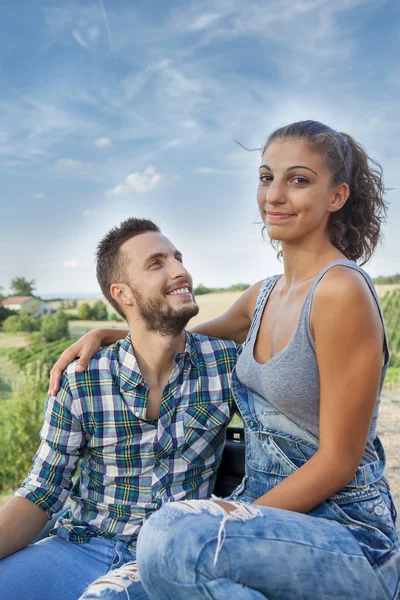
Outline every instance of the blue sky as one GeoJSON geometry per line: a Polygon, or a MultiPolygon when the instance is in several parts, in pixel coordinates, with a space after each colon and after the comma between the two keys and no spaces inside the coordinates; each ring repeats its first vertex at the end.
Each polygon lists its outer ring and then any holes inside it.
{"type": "Polygon", "coordinates": [[[148,217],[156,221],[184,255],[185,262],[197,282],[220,287],[240,281],[252,283],[282,269],[269,245],[261,239],[256,203],[258,153],[245,153],[233,140],[258,149],[272,129],[294,120],[314,118],[355,136],[384,167],[390,203],[384,243],[366,269],[373,275],[400,273],[399,233],[400,229],[399,187],[397,177],[400,154],[400,4],[395,0],[179,0],[170,2],[143,0],[27,1],[0,0],[0,174],[1,178],[0,283],[7,291],[12,276],[35,278],[38,294],[97,293],[93,254],[100,237],[128,216],[148,217]]]}

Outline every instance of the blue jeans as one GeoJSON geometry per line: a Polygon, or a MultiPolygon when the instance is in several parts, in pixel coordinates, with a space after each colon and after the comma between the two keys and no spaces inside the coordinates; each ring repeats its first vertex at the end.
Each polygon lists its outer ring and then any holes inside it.
{"type": "MultiPolygon", "coordinates": [[[[88,585],[98,578],[107,574],[112,575],[113,571],[127,562],[135,559],[135,553],[129,550],[124,542],[97,537],[93,537],[88,543],[76,544],[54,536],[29,546],[18,552],[0,561],[0,600],[77,600],[81,597],[88,585]]],[[[133,583],[131,587],[131,597],[137,600],[147,600],[148,597],[140,583],[133,583]]],[[[93,597],[85,594],[85,598],[93,597]]]]}
{"type": "Polygon", "coordinates": [[[241,384],[233,369],[231,384],[236,402],[243,418],[246,443],[246,474],[240,487],[231,495],[238,508],[227,516],[224,511],[210,501],[199,500],[165,505],[144,524],[138,540],[137,557],[140,577],[151,600],[201,600],[254,600],[258,599],[309,600],[339,599],[344,600],[391,600],[398,597],[400,583],[400,549],[395,526],[396,514],[387,481],[384,477],[385,455],[379,439],[375,440],[376,460],[358,468],[349,484],[307,514],[256,506],[252,503],[292,474],[314,455],[318,448],[319,441],[280,412],[265,399],[241,384]]]}
{"type": "Polygon", "coordinates": [[[192,501],[165,505],[146,522],[139,536],[138,545],[138,563],[141,580],[151,600],[259,600],[263,599],[306,600],[340,599],[345,600],[385,600],[395,598],[400,564],[399,555],[396,551],[386,559],[383,568],[371,565],[360,546],[347,527],[333,520],[278,509],[242,504],[241,514],[227,518],[222,511],[219,515],[211,501],[192,501]],[[242,510],[248,508],[247,514],[242,510]]]}

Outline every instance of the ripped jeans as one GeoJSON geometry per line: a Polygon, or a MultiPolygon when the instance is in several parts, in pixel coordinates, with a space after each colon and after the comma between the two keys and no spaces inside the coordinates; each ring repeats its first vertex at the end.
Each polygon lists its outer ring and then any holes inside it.
{"type": "Polygon", "coordinates": [[[244,422],[246,445],[246,474],[240,487],[230,496],[238,509],[228,514],[212,501],[197,500],[167,504],[151,516],[140,532],[137,547],[137,556],[140,578],[151,600],[313,600],[397,600],[400,587],[400,553],[395,524],[396,512],[384,473],[385,455],[378,437],[375,441],[376,460],[358,468],[349,484],[307,514],[251,504],[293,473],[318,451],[318,441],[261,397],[239,383],[234,370],[232,376],[232,388],[244,422]]]}

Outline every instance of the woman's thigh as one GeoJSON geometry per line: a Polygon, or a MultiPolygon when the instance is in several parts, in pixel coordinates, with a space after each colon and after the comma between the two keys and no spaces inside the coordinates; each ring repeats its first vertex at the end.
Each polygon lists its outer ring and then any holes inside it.
{"type": "MultiPolygon", "coordinates": [[[[369,563],[356,541],[346,527],[334,521],[272,508],[251,506],[239,515],[215,514],[215,508],[205,501],[192,501],[188,503],[178,503],[165,506],[147,521],[139,538],[137,554],[140,574],[150,597],[159,598],[159,590],[165,589],[165,598],[181,598],[179,587],[193,600],[201,597],[200,589],[219,589],[211,582],[230,580],[257,591],[268,598],[319,600],[323,598],[358,598],[378,600],[394,597],[383,581],[369,563]]],[[[220,598],[214,592],[210,598],[220,598]]]]}
{"type": "Polygon", "coordinates": [[[91,582],[108,571],[112,563],[114,554],[112,541],[93,538],[90,542],[83,544],[75,544],[54,536],[43,540],[7,557],[0,562],[0,600],[18,600],[25,598],[32,600],[77,600],[91,582]]]}

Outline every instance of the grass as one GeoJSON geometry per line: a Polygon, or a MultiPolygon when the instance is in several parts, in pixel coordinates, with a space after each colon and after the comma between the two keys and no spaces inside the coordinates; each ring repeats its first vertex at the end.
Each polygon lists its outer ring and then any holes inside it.
{"type": "Polygon", "coordinates": [[[69,330],[71,338],[75,338],[79,337],[92,330],[98,328],[115,328],[126,329],[128,325],[124,322],[114,321],[105,321],[83,320],[70,320],[69,323],[69,330]]]}
{"type": "Polygon", "coordinates": [[[12,382],[16,380],[17,376],[17,369],[7,357],[6,352],[3,347],[0,351],[0,401],[10,398],[12,395],[12,382]]]}
{"type": "Polygon", "coordinates": [[[384,285],[376,285],[375,287],[378,294],[379,298],[382,298],[385,294],[387,291],[391,292],[395,290],[400,288],[400,284],[388,284],[384,285]]]}
{"type": "Polygon", "coordinates": [[[7,333],[0,331],[0,349],[5,348],[16,348],[25,347],[29,345],[29,333],[7,333]]]}

